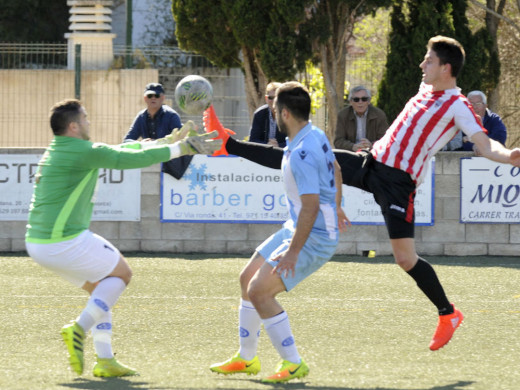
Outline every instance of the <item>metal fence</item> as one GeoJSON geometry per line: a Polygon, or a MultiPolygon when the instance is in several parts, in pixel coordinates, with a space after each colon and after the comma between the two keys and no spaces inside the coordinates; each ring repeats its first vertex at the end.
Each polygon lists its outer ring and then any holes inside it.
{"type": "MultiPolygon", "coordinates": [[[[214,67],[204,56],[186,53],[175,47],[161,46],[151,46],[136,48],[129,47],[125,45],[113,45],[113,52],[114,60],[111,68],[131,68],[135,69],[150,68],[181,67],[193,68],[214,67]]],[[[0,69],[67,69],[68,43],[16,43],[0,42],[0,69]]]]}
{"type": "Polygon", "coordinates": [[[66,69],[67,65],[67,44],[37,43],[5,43],[0,42],[0,69],[66,69]]]}

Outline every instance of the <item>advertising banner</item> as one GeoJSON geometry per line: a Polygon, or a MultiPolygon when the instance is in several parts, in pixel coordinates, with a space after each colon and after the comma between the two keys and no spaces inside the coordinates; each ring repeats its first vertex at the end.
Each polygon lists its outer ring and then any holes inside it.
{"type": "MultiPolygon", "coordinates": [[[[213,157],[196,155],[183,177],[179,180],[163,173],[161,177],[161,222],[239,223],[281,223],[287,220],[288,214],[285,202],[281,171],[264,167],[237,156],[221,157],[213,157]]],[[[379,206],[375,203],[372,194],[343,185],[343,207],[350,220],[356,224],[384,224],[379,206]]],[[[433,225],[433,162],[424,184],[419,187],[416,199],[416,224],[433,225]]]]}
{"type": "Polygon", "coordinates": [[[167,174],[162,173],[161,180],[161,222],[221,222],[244,223],[276,223],[283,222],[288,219],[288,215],[283,188],[281,170],[266,168],[239,157],[234,156],[224,157],[215,157],[196,155],[182,178],[178,180],[167,174]]]}
{"type": "MultiPolygon", "coordinates": [[[[121,171],[117,170],[100,169],[97,192],[94,200],[93,221],[140,221],[141,190],[140,185],[141,173],[139,169],[121,171]]],[[[34,178],[41,155],[27,154],[3,154],[0,163],[0,221],[26,221],[28,217],[28,211],[33,190],[34,178]]]]}
{"type": "Polygon", "coordinates": [[[461,195],[460,222],[465,223],[520,223],[520,168],[494,162],[482,157],[461,158],[461,195]]]}

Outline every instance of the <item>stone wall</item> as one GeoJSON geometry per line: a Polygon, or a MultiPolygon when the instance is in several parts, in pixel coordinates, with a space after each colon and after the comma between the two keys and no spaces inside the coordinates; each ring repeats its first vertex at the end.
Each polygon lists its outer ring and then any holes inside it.
{"type": "MultiPolygon", "coordinates": [[[[252,253],[258,244],[279,228],[279,224],[260,224],[160,223],[160,179],[159,164],[142,170],[141,179],[141,220],[137,222],[92,222],[91,229],[114,243],[123,253],[139,251],[150,252],[188,253],[214,253],[247,255],[252,253]]],[[[429,255],[469,256],[477,255],[514,256],[520,253],[520,224],[460,224],[460,158],[470,154],[462,152],[442,152],[437,154],[435,168],[435,209],[433,226],[420,226],[416,228],[416,243],[418,254],[429,255]]],[[[337,254],[359,255],[364,250],[375,250],[378,255],[388,255],[392,253],[385,227],[376,225],[357,225],[351,227],[347,233],[341,235],[337,254]]],[[[24,244],[25,222],[16,221],[1,221],[0,226],[0,252],[21,252],[25,250],[24,244]]],[[[0,149],[0,155],[8,153],[42,153],[43,149],[0,149]]]]}

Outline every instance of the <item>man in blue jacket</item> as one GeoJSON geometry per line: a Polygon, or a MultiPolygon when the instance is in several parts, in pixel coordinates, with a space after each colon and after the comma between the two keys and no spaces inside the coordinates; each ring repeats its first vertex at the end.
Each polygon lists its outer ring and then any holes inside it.
{"type": "Polygon", "coordinates": [[[128,132],[124,138],[124,142],[136,141],[140,139],[149,139],[153,140],[165,137],[171,133],[173,129],[182,127],[181,119],[177,112],[167,105],[163,104],[165,98],[163,86],[158,83],[150,83],[145,86],[144,98],[147,108],[139,112],[136,117],[128,132]]]}
{"type": "MultiPolygon", "coordinates": [[[[500,116],[487,108],[487,99],[485,94],[481,91],[476,90],[468,93],[467,97],[470,103],[472,104],[474,112],[481,117],[483,127],[488,131],[488,137],[497,141],[505,146],[507,135],[506,127],[500,116]]],[[[468,141],[466,136],[463,139],[463,146],[462,150],[467,151],[473,151],[474,144],[468,141]]],[[[474,152],[478,154],[478,150],[474,152]]]]}
{"type": "MultiPolygon", "coordinates": [[[[131,142],[136,141],[140,138],[144,140],[155,140],[171,134],[172,130],[178,128],[182,127],[181,119],[177,112],[167,105],[163,104],[165,98],[163,85],[156,83],[150,83],[145,86],[144,98],[147,108],[138,113],[128,132],[125,136],[123,142],[131,142]]],[[[168,173],[177,179],[181,178],[192,160],[193,156],[184,156],[182,157],[173,159],[162,164],[162,171],[168,173]]]]}

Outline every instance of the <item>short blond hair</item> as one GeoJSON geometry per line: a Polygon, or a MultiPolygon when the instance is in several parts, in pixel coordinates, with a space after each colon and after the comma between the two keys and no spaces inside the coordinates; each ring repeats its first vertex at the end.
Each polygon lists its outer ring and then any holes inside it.
{"type": "Polygon", "coordinates": [[[266,87],[266,95],[267,95],[269,91],[275,91],[283,84],[279,82],[270,82],[266,87]]]}

